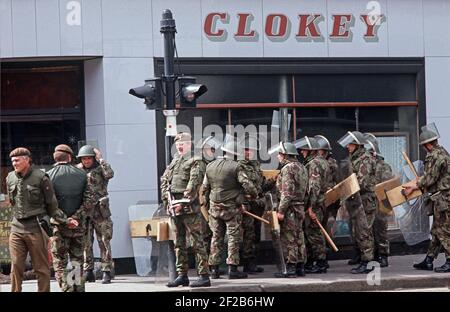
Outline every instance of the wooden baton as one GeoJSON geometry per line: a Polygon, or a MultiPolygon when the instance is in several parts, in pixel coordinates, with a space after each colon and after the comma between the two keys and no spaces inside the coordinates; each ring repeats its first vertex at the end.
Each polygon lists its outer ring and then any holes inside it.
{"type": "Polygon", "coordinates": [[[243,212],[248,215],[258,220],[267,224],[269,224],[271,223],[267,220],[256,215],[249,212],[245,210],[243,212]]]}
{"type": "Polygon", "coordinates": [[[321,223],[320,223],[318,219],[315,219],[316,224],[320,227],[320,229],[325,237],[325,238],[335,253],[336,251],[337,253],[338,249],[337,247],[331,238],[323,227],[321,223]]]}
{"type": "Polygon", "coordinates": [[[408,165],[412,171],[416,178],[420,178],[419,177],[415,169],[415,168],[408,157],[405,151],[402,152],[403,156],[403,157],[406,161],[408,165]]]}

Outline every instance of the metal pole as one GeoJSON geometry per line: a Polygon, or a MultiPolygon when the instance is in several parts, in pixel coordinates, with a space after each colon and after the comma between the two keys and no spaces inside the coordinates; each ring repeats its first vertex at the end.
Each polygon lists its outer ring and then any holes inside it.
{"type": "Polygon", "coordinates": [[[164,72],[163,79],[165,83],[166,89],[166,109],[170,110],[175,108],[175,86],[174,63],[174,43],[176,30],[175,21],[170,10],[167,9],[163,11],[160,30],[164,37],[164,72]]]}
{"type": "MultiPolygon", "coordinates": [[[[288,142],[289,140],[289,119],[288,108],[281,108],[280,111],[280,141],[288,142]]],[[[287,76],[283,76],[280,82],[280,87],[279,102],[284,103],[288,102],[288,80],[287,76]]]]}
{"type": "MultiPolygon", "coordinates": [[[[163,83],[165,86],[166,106],[166,110],[175,110],[176,107],[175,102],[175,82],[176,78],[174,72],[174,45],[176,29],[175,22],[171,10],[165,9],[162,15],[162,19],[160,23],[160,31],[163,35],[164,39],[164,74],[162,77],[163,83]]],[[[175,262],[174,246],[172,241],[169,241],[168,256],[168,262],[169,276],[170,280],[174,280],[176,277],[175,262]]],[[[171,148],[173,141],[173,137],[169,136],[165,137],[166,167],[170,164],[171,158],[171,148]]]]}

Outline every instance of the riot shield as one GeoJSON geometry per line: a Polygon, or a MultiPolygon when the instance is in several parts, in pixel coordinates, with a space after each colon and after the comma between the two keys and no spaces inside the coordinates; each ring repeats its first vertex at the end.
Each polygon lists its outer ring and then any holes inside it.
{"type": "MultiPolygon", "coordinates": [[[[407,244],[410,245],[414,245],[430,238],[430,225],[429,220],[422,195],[420,197],[413,199],[393,208],[396,220],[407,244]]],[[[403,166],[401,176],[402,183],[405,183],[414,179],[415,175],[408,166],[403,166]]],[[[423,175],[423,162],[419,160],[413,163],[414,166],[419,176],[423,175]]]]}
{"type": "Polygon", "coordinates": [[[129,207],[129,216],[131,236],[137,274],[140,276],[147,276],[152,277],[152,282],[159,283],[165,282],[176,277],[175,264],[175,257],[173,245],[173,235],[169,234],[170,230],[168,224],[170,220],[162,206],[155,202],[143,201],[129,207]]]}

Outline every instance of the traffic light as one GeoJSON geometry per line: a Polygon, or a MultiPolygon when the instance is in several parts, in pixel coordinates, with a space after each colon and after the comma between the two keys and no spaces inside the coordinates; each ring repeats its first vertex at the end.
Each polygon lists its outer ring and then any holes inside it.
{"type": "Polygon", "coordinates": [[[154,109],[156,110],[163,109],[162,85],[161,78],[154,78],[145,80],[145,84],[142,86],[130,89],[128,94],[144,99],[144,103],[147,107],[148,110],[154,109]]]}
{"type": "Polygon", "coordinates": [[[178,77],[179,86],[180,100],[180,108],[187,107],[196,107],[196,99],[203,94],[207,92],[207,86],[200,84],[196,84],[196,79],[193,77],[178,77]]]}

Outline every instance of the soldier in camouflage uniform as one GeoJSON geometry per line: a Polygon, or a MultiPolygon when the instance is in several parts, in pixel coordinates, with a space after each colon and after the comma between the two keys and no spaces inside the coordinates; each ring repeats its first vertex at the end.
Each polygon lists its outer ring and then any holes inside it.
{"type": "Polygon", "coordinates": [[[351,270],[351,273],[356,274],[367,273],[372,270],[366,266],[373,259],[373,235],[371,230],[376,212],[377,203],[374,191],[375,183],[375,161],[371,155],[365,150],[364,145],[366,141],[363,134],[357,131],[348,132],[337,142],[342,146],[348,149],[350,156],[350,173],[355,173],[361,190],[344,203],[348,211],[351,223],[350,228],[354,229],[353,234],[361,259],[359,266],[351,270]]]}
{"type": "Polygon", "coordinates": [[[308,171],[309,182],[308,183],[308,191],[307,212],[305,222],[305,234],[308,260],[305,269],[306,273],[327,273],[326,252],[326,245],[324,237],[319,227],[316,222],[320,222],[323,220],[324,210],[325,192],[328,190],[330,171],[327,160],[317,153],[319,146],[315,138],[305,136],[294,143],[296,147],[300,152],[305,160],[305,166],[308,171]]]}
{"type": "Polygon", "coordinates": [[[110,244],[113,234],[113,223],[111,217],[111,212],[109,206],[109,201],[107,188],[109,180],[114,177],[114,172],[109,164],[102,157],[101,152],[88,144],[80,148],[77,157],[81,162],[76,166],[86,172],[88,180],[88,188],[95,194],[93,200],[95,204],[87,217],[87,222],[88,226],[85,244],[84,259],[84,269],[86,272],[86,282],[95,282],[95,276],[93,272],[94,266],[93,252],[94,230],[96,235],[101,257],[102,283],[106,284],[111,282],[111,270],[113,266],[111,246],[110,244]]]}
{"type": "Polygon", "coordinates": [[[209,225],[213,233],[211,244],[211,252],[209,258],[209,263],[211,267],[212,278],[219,278],[219,269],[220,259],[224,245],[225,233],[228,237],[228,256],[225,262],[229,265],[228,274],[228,278],[233,279],[246,278],[248,274],[238,271],[239,260],[239,250],[240,232],[244,199],[244,194],[247,194],[247,198],[251,200],[257,198],[258,194],[257,189],[237,161],[237,157],[242,157],[241,148],[234,140],[229,140],[221,149],[225,152],[224,156],[219,158],[208,165],[203,183],[205,200],[209,201],[209,225]]]}
{"type": "Polygon", "coordinates": [[[444,249],[446,261],[441,267],[434,268],[435,272],[443,273],[450,272],[450,156],[447,150],[438,144],[439,134],[433,123],[422,128],[422,132],[420,136],[420,144],[426,149],[427,153],[424,165],[424,175],[418,179],[412,181],[405,185],[405,192],[407,196],[416,189],[421,189],[423,193],[428,192],[431,203],[433,216],[433,222],[431,230],[432,239],[429,246],[425,260],[417,264],[414,264],[414,268],[422,270],[433,270],[433,262],[437,257],[441,250],[444,249]]]}
{"type": "MultiPolygon", "coordinates": [[[[373,227],[374,243],[374,252],[376,256],[376,260],[380,263],[380,267],[387,267],[388,265],[389,248],[388,231],[388,216],[378,210],[375,218],[373,227]]],[[[372,154],[376,161],[376,169],[375,173],[376,179],[376,184],[378,184],[391,179],[394,177],[391,166],[385,162],[380,152],[378,141],[374,135],[369,133],[364,133],[367,141],[366,149],[372,154]]]]}
{"type": "MultiPolygon", "coordinates": [[[[244,159],[239,161],[239,164],[257,189],[258,197],[253,200],[247,200],[246,205],[247,209],[252,213],[261,216],[265,210],[265,199],[263,194],[274,187],[274,181],[270,182],[265,179],[260,168],[260,164],[256,156],[257,151],[260,150],[259,142],[255,137],[247,136],[241,143],[244,147],[244,159]]],[[[242,220],[243,240],[243,244],[241,253],[242,257],[241,261],[244,265],[243,271],[250,274],[263,272],[263,267],[257,267],[256,260],[256,246],[257,242],[256,237],[256,223],[261,223],[252,217],[244,214],[242,220]]]]}
{"type": "MultiPolygon", "coordinates": [[[[37,278],[39,292],[50,292],[50,271],[47,254],[48,234],[40,224],[44,220],[50,217],[56,222],[69,228],[74,228],[79,225],[76,220],[69,218],[60,210],[48,175],[39,169],[33,167],[30,150],[20,147],[11,151],[10,156],[14,171],[10,172],[6,179],[7,190],[12,209],[11,229],[9,239],[9,247],[11,259],[11,292],[21,292],[27,254],[30,253],[33,268],[37,278]]],[[[46,221],[48,227],[49,231],[49,225],[46,221]]]]}
{"type": "MultiPolygon", "coordinates": [[[[205,168],[206,172],[206,166],[210,163],[215,160],[215,152],[219,149],[221,145],[219,141],[213,136],[209,136],[201,142],[200,148],[202,157],[197,161],[203,162],[202,168],[205,168]]],[[[204,189],[202,184],[199,191],[199,199],[200,209],[204,218],[206,222],[209,222],[209,217],[208,213],[209,207],[209,202],[204,201],[205,197],[204,196],[204,189]]],[[[208,255],[209,255],[210,247],[212,236],[212,232],[208,224],[205,228],[204,238],[208,255]]]]}
{"type": "MultiPolygon", "coordinates": [[[[332,148],[330,143],[326,137],[322,135],[317,135],[314,137],[317,141],[319,146],[318,154],[327,160],[329,166],[330,172],[327,178],[328,182],[328,189],[333,188],[339,181],[339,168],[336,160],[332,156],[332,148]]],[[[336,202],[325,208],[324,217],[322,223],[326,229],[328,233],[332,234],[332,229],[335,223],[338,211],[340,207],[340,203],[336,202]]]]}
{"type": "Polygon", "coordinates": [[[54,156],[55,163],[52,169],[47,172],[53,185],[59,208],[69,217],[77,221],[79,225],[76,229],[69,229],[62,225],[56,225],[54,229],[54,234],[52,238],[52,246],[53,264],[56,278],[60,287],[63,292],[84,292],[84,279],[82,270],[84,246],[86,227],[86,218],[90,209],[94,208],[90,202],[94,198],[93,194],[87,187],[87,176],[85,172],[72,165],[73,153],[72,149],[66,145],[62,144],[55,147],[54,156]],[[77,274],[73,283],[68,282],[68,273],[77,274]],[[70,258],[72,269],[68,271],[68,258],[70,258]]]}
{"type": "Polygon", "coordinates": [[[297,159],[298,153],[294,144],[281,142],[278,149],[278,159],[282,167],[281,171],[277,178],[276,186],[279,193],[279,204],[277,210],[278,218],[280,222],[280,237],[287,270],[286,274],[276,272],[275,277],[292,277],[305,275],[304,263],[306,259],[306,253],[305,240],[303,230],[303,223],[305,216],[305,204],[308,182],[308,174],[307,170],[297,159]]]}
{"type": "Polygon", "coordinates": [[[206,229],[206,223],[200,212],[198,194],[205,172],[205,163],[196,157],[192,157],[192,143],[190,133],[180,133],[176,135],[174,140],[178,153],[169,165],[161,178],[161,193],[164,204],[172,218],[175,225],[175,247],[177,278],[167,284],[167,287],[189,286],[194,287],[207,287],[211,285],[209,277],[208,266],[208,258],[204,236],[206,229]],[[189,269],[188,258],[187,243],[188,233],[191,237],[192,247],[196,257],[197,263],[197,272],[199,276],[198,280],[190,284],[187,274],[189,269]],[[188,203],[184,204],[180,203],[170,205],[168,201],[186,199],[188,203]]]}

